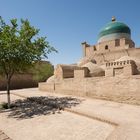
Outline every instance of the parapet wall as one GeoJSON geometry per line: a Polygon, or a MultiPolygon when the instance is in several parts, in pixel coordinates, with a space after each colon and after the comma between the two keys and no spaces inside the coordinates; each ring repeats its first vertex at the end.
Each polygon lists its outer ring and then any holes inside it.
{"type": "Polygon", "coordinates": [[[135,62],[132,60],[124,60],[126,61],[121,61],[107,62],[106,65],[105,76],[112,76],[121,75],[123,74],[124,76],[128,76],[132,75],[137,74],[137,70],[135,62]]]}
{"type": "Polygon", "coordinates": [[[121,39],[119,39],[107,41],[99,43],[96,45],[90,45],[86,43],[87,42],[82,43],[83,49],[83,55],[87,57],[89,57],[91,55],[99,54],[109,52],[122,50],[131,48],[135,48],[135,45],[133,41],[129,39],[123,38],[121,39]]]}
{"type": "Polygon", "coordinates": [[[110,68],[113,67],[114,68],[120,67],[124,66],[122,67],[126,66],[131,65],[136,62],[132,61],[134,60],[125,60],[127,61],[122,61],[110,62],[106,63],[106,68],[110,68]]]}
{"type": "Polygon", "coordinates": [[[118,97],[127,98],[129,97],[140,98],[140,94],[139,90],[140,84],[140,75],[134,75],[130,77],[95,77],[91,78],[75,79],[74,78],[66,79],[63,80],[62,83],[52,84],[43,83],[39,83],[39,89],[42,90],[54,92],[59,92],[65,94],[69,94],[74,95],[91,97],[98,96],[104,96],[108,97],[108,98],[117,96],[118,97]]]}

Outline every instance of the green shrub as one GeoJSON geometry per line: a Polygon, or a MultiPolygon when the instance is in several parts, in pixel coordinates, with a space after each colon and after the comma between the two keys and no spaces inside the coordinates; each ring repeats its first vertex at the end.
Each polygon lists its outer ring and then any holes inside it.
{"type": "MultiPolygon", "coordinates": [[[[4,102],[0,104],[0,109],[8,109],[8,103],[4,102]]],[[[16,107],[12,104],[11,103],[10,108],[16,107]]]]}
{"type": "Polygon", "coordinates": [[[8,103],[4,102],[0,105],[1,110],[2,109],[8,109],[8,103]]]}

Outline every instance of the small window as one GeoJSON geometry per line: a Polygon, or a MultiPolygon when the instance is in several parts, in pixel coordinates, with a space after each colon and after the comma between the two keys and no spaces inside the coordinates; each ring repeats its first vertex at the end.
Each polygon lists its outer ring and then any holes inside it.
{"type": "Polygon", "coordinates": [[[115,47],[119,47],[120,45],[120,41],[121,40],[117,39],[115,41],[115,47]]]}
{"type": "Polygon", "coordinates": [[[106,51],[108,49],[108,45],[106,45],[105,48],[106,51]]]}
{"type": "Polygon", "coordinates": [[[94,51],[96,51],[96,46],[94,46],[94,51]]]}

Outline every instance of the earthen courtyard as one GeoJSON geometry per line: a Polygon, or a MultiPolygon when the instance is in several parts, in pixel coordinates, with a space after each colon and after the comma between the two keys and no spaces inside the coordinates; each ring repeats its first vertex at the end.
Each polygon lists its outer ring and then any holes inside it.
{"type": "MultiPolygon", "coordinates": [[[[9,139],[18,140],[45,140],[43,139],[52,140],[66,140],[64,139],[73,140],[107,140],[140,140],[140,134],[139,132],[140,128],[140,118],[139,120],[140,112],[140,107],[138,106],[125,104],[114,102],[102,100],[92,99],[84,97],[74,97],[81,100],[81,103],[77,105],[70,108],[66,108],[60,112],[56,111],[55,114],[52,113],[48,115],[35,115],[30,118],[21,118],[9,116],[12,111],[1,111],[0,116],[0,130],[5,133],[5,135],[9,137],[9,139]]],[[[62,98],[60,97],[66,97],[66,95],[52,93],[39,91],[36,87],[32,89],[12,90],[11,98],[13,101],[19,99],[23,99],[34,96],[34,97],[45,96],[47,97],[50,96],[62,98]]],[[[0,103],[6,101],[6,94],[0,94],[0,103]]],[[[67,97],[73,97],[68,95],[67,95],[67,97]]],[[[5,139],[0,138],[3,140],[5,139]]]]}

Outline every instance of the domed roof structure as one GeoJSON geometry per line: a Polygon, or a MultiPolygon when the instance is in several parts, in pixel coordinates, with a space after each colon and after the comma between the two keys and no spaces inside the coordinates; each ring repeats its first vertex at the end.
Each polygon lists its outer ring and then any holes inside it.
{"type": "Polygon", "coordinates": [[[98,38],[98,42],[108,41],[110,40],[124,38],[130,39],[131,37],[131,31],[129,27],[125,24],[121,22],[116,21],[115,17],[113,17],[112,20],[112,22],[109,22],[104,28],[103,27],[99,33],[98,38]]]}
{"type": "Polygon", "coordinates": [[[94,58],[89,57],[85,57],[81,59],[80,60],[77,64],[79,66],[85,65],[86,63],[91,62],[96,64],[96,62],[94,58]]]}
{"type": "Polygon", "coordinates": [[[100,76],[104,76],[105,74],[105,70],[101,68],[101,67],[94,63],[90,62],[87,63],[80,67],[87,67],[89,70],[91,78],[92,77],[100,76]]]}
{"type": "Polygon", "coordinates": [[[50,77],[49,77],[46,82],[49,83],[54,83],[55,81],[55,76],[54,75],[50,77]]]}

